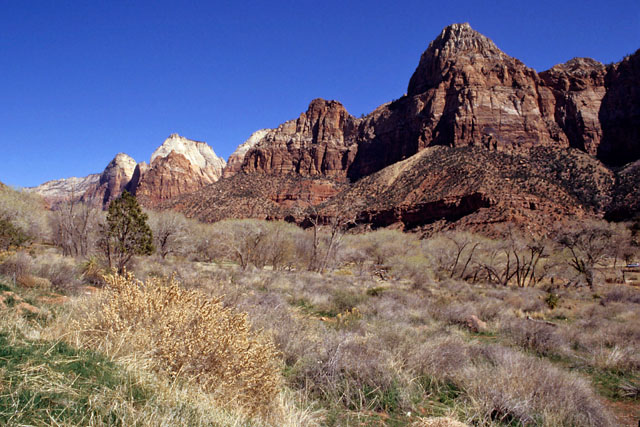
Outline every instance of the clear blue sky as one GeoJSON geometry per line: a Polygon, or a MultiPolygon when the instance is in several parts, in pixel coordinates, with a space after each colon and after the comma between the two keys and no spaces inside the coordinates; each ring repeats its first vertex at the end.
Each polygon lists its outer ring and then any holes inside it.
{"type": "Polygon", "coordinates": [[[0,0],[0,181],[16,186],[35,186],[47,180],[100,172],[117,152],[126,152],[138,161],[148,161],[153,150],[172,132],[207,142],[225,158],[256,129],[275,126],[300,114],[315,97],[340,100],[356,117],[402,95],[423,51],[447,24],[464,21],[493,40],[501,49],[539,71],[578,56],[589,56],[605,63],[616,61],[640,48],[640,1],[474,1],[431,2],[425,1],[172,1],[0,0]]]}

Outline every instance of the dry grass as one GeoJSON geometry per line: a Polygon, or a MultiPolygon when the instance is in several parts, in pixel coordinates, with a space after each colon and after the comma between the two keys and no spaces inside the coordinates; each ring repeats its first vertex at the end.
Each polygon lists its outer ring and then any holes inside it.
{"type": "Polygon", "coordinates": [[[88,343],[109,341],[112,346],[126,345],[129,352],[149,353],[158,362],[158,366],[177,376],[188,378],[213,395],[218,403],[226,407],[242,408],[251,416],[267,417],[272,410],[281,385],[277,353],[272,343],[260,335],[251,331],[245,315],[223,306],[220,300],[211,299],[196,291],[185,290],[173,280],[149,279],[144,283],[130,276],[111,275],[106,278],[107,285],[94,312],[77,320],[79,330],[84,331],[81,339],[88,343]]]}

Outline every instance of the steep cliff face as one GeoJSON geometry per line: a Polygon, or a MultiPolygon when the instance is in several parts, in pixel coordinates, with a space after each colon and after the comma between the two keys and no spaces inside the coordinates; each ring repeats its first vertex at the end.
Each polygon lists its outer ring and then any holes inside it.
{"type": "Polygon", "coordinates": [[[454,24],[444,29],[423,54],[408,86],[407,95],[378,109],[367,119],[365,135],[371,135],[368,141],[361,143],[356,161],[349,174],[352,179],[358,179],[432,145],[443,145],[452,147],[474,145],[489,149],[516,150],[553,142],[559,146],[568,146],[567,139],[553,119],[554,99],[551,89],[543,88],[536,72],[498,49],[492,41],[475,31],[467,24],[454,24]]]}
{"type": "Polygon", "coordinates": [[[194,191],[218,180],[222,175],[222,171],[226,164],[224,160],[216,155],[212,148],[205,143],[187,139],[176,134],[172,134],[152,155],[149,166],[141,165],[135,174],[135,178],[129,187],[144,205],[151,207],[162,201],[181,194],[194,191]]]}
{"type": "Polygon", "coordinates": [[[603,134],[602,143],[598,148],[598,157],[608,164],[619,166],[640,159],[640,49],[633,54],[628,56],[618,63],[609,66],[605,80],[606,94],[603,99],[599,115],[603,134]]]}
{"type": "Polygon", "coordinates": [[[223,177],[226,178],[230,177],[241,171],[246,153],[256,145],[262,141],[269,132],[273,131],[273,129],[262,129],[253,133],[248,139],[238,146],[229,158],[226,166],[223,171],[223,177]]]}
{"type": "Polygon", "coordinates": [[[276,129],[267,132],[244,156],[241,170],[246,173],[261,172],[274,175],[296,174],[303,176],[324,176],[342,180],[346,179],[346,172],[355,157],[357,146],[353,138],[357,129],[358,120],[351,116],[339,102],[316,99],[311,102],[307,111],[301,114],[298,119],[285,122],[276,129]]]}
{"type": "Polygon", "coordinates": [[[129,184],[136,168],[136,161],[125,153],[118,153],[109,163],[101,174],[93,174],[80,178],[74,177],[47,182],[28,190],[42,195],[49,204],[54,207],[60,203],[70,201],[80,201],[94,205],[106,206],[114,199],[118,197],[129,184]]]}
{"type": "Polygon", "coordinates": [[[96,174],[83,178],[71,178],[49,182],[30,190],[42,194],[51,205],[70,199],[78,200],[105,207],[125,190],[137,195],[143,203],[150,207],[164,200],[186,192],[194,191],[218,180],[226,163],[222,158],[218,157],[210,146],[205,143],[187,139],[173,133],[152,155],[150,164],[143,162],[137,164],[134,159],[123,153],[119,153],[107,166],[101,174],[96,174]]]}
{"type": "Polygon", "coordinates": [[[606,91],[604,85],[606,70],[603,64],[589,58],[575,58],[565,63],[557,65],[547,71],[540,73],[540,77],[546,87],[550,88],[555,99],[554,114],[554,120],[562,130],[570,146],[581,149],[591,155],[596,156],[602,139],[602,129],[599,118],[601,103],[606,91]]]}

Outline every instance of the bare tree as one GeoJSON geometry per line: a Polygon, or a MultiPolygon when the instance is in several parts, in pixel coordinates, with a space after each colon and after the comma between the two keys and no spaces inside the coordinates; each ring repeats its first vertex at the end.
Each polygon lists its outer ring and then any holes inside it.
{"type": "Polygon", "coordinates": [[[101,216],[100,211],[94,206],[80,202],[72,198],[70,201],[60,204],[50,217],[50,223],[52,231],[52,237],[53,243],[61,247],[64,255],[79,256],[87,256],[93,249],[97,231],[101,216]]]}
{"type": "Polygon", "coordinates": [[[614,233],[612,226],[606,222],[590,221],[586,223],[576,226],[569,227],[565,230],[559,231],[556,236],[556,241],[560,246],[568,251],[568,263],[586,283],[592,289],[594,285],[594,278],[597,267],[604,265],[605,258],[614,252],[613,244],[611,239],[614,233]]]}
{"type": "Polygon", "coordinates": [[[187,220],[183,214],[172,211],[160,211],[162,212],[146,211],[149,218],[148,223],[153,233],[154,243],[156,249],[163,259],[168,255],[181,253],[186,248],[189,238],[189,232],[187,220]]]}

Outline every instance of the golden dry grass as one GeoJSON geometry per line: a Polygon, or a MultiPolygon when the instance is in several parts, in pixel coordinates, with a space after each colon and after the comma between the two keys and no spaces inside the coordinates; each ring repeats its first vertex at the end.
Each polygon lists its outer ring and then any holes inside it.
{"type": "Polygon", "coordinates": [[[105,278],[107,286],[98,298],[96,311],[76,318],[77,329],[83,331],[80,339],[89,344],[105,340],[112,341],[112,350],[126,346],[130,351],[142,354],[147,353],[157,364],[158,369],[191,381],[214,396],[216,401],[224,407],[240,409],[250,416],[266,418],[274,411],[276,399],[281,388],[280,363],[274,345],[260,334],[251,330],[245,315],[223,305],[219,299],[208,298],[199,292],[182,288],[176,281],[150,278],[145,283],[129,275],[110,275],[105,278]]]}

